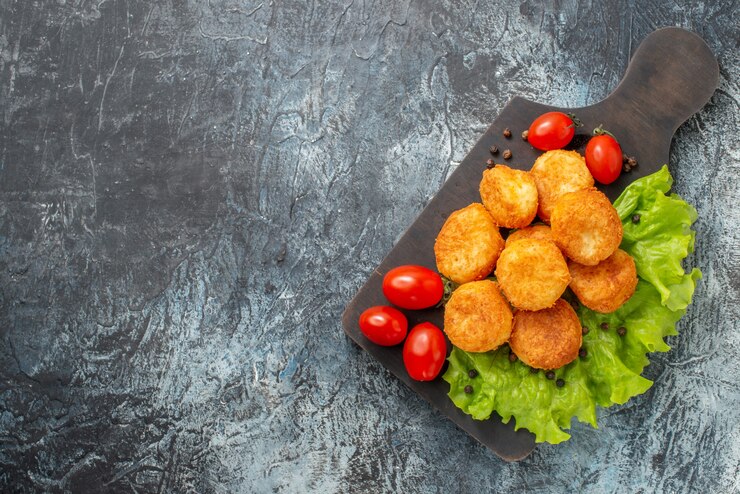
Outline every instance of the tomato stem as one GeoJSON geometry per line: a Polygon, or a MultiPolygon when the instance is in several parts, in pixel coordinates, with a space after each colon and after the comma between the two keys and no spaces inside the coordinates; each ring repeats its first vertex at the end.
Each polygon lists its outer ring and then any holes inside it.
{"type": "Polygon", "coordinates": [[[578,128],[583,126],[583,124],[581,120],[573,113],[567,113],[566,115],[572,120],[572,124],[567,127],[569,127],[578,128]]]}
{"type": "Polygon", "coordinates": [[[603,124],[600,124],[599,126],[593,129],[592,135],[596,136],[603,135],[607,135],[615,139],[616,141],[616,138],[612,133],[607,130],[603,128],[603,124]]]}
{"type": "Polygon", "coordinates": [[[435,307],[439,308],[446,305],[455,289],[459,288],[459,284],[451,280],[446,277],[441,275],[441,278],[443,283],[444,291],[443,295],[441,299],[435,307]]]}

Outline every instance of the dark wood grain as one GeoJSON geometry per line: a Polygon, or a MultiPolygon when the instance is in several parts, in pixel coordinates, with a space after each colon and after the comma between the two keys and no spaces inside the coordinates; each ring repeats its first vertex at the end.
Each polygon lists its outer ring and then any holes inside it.
{"type": "MultiPolygon", "coordinates": [[[[448,384],[440,379],[430,383],[417,382],[410,379],[404,369],[400,347],[386,348],[376,346],[363,337],[357,325],[359,314],[366,308],[387,303],[381,292],[382,276],[397,265],[413,263],[435,268],[433,245],[437,233],[450,213],[473,202],[480,201],[478,190],[479,181],[492,145],[513,151],[512,159],[504,161],[499,154],[495,159],[517,169],[529,169],[539,153],[518,136],[541,113],[553,110],[565,110],[514,97],[509,103],[414,222],[400,239],[348,305],[343,315],[343,325],[347,334],[395,375],[472,436],[506,460],[516,460],[526,457],[535,447],[534,436],[526,430],[514,431],[514,421],[504,425],[496,415],[487,421],[475,421],[457,408],[447,396],[448,384]],[[508,140],[501,135],[505,128],[510,128],[514,135],[508,140]]],[[[635,179],[652,173],[668,162],[672,137],[682,123],[705,105],[717,87],[719,75],[717,61],[705,43],[699,36],[680,28],[665,28],[656,31],[644,39],[634,54],[622,81],[610,96],[595,105],[566,110],[576,114],[584,124],[581,133],[602,124],[615,135],[628,155],[637,157],[639,166],[630,173],[622,174],[616,182],[600,188],[613,200],[635,179]]],[[[442,309],[423,311],[406,311],[411,326],[424,320],[442,326],[442,309]]],[[[581,150],[587,139],[575,139],[581,150]]]]}

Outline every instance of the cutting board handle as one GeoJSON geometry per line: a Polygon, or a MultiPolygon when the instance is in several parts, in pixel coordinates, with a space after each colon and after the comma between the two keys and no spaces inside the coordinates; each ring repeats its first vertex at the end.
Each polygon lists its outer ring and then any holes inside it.
{"type": "Polygon", "coordinates": [[[619,120],[631,121],[636,132],[671,132],[666,137],[670,140],[678,127],[707,103],[718,86],[719,76],[719,67],[716,59],[703,39],[694,33],[680,28],[670,27],[656,30],[644,39],[630,60],[626,73],[618,86],[606,99],[599,103],[604,111],[615,112],[619,120]]]}

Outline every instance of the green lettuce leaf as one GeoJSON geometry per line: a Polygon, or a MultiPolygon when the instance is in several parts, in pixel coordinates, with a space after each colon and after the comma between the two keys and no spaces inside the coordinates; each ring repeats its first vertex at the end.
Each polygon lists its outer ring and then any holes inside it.
{"type": "Polygon", "coordinates": [[[631,183],[614,204],[624,225],[624,237],[621,247],[635,258],[639,279],[635,294],[613,314],[600,314],[581,306],[577,311],[582,324],[590,330],[582,339],[587,355],[555,371],[555,380],[548,380],[542,371],[533,373],[531,368],[518,361],[510,362],[508,345],[487,353],[469,353],[454,347],[443,379],[450,384],[449,396],[458,407],[478,420],[488,419],[495,410],[507,424],[514,417],[516,429],[526,428],[535,434],[537,442],[559,443],[571,437],[563,430],[570,428],[572,417],[597,428],[596,406],[606,407],[627,402],[632,397],[645,392],[653,383],[640,375],[648,363],[647,353],[657,351],[664,352],[670,349],[663,338],[677,334],[675,325],[685,312],[701,274],[697,268],[685,273],[681,261],[693,250],[695,233],[690,229],[697,216],[695,209],[675,195],[667,195],[673,181],[665,165],[659,172],[631,183]],[[625,336],[619,336],[617,328],[626,328],[625,336]],[[565,383],[561,388],[555,384],[559,378],[565,383]],[[472,393],[465,393],[466,386],[472,387],[472,393]],[[639,221],[632,221],[635,214],[640,214],[639,221]]]}
{"type": "Polygon", "coordinates": [[[660,171],[637,181],[630,185],[614,203],[624,227],[624,234],[621,248],[631,254],[635,261],[639,277],[651,283],[660,293],[662,303],[672,310],[684,308],[689,305],[695,281],[702,274],[696,269],[686,274],[680,262],[694,249],[695,233],[691,228],[698,216],[697,211],[675,194],[666,195],[673,181],[666,165],[660,171]],[[639,222],[633,222],[632,217],[639,214],[639,222]]]}

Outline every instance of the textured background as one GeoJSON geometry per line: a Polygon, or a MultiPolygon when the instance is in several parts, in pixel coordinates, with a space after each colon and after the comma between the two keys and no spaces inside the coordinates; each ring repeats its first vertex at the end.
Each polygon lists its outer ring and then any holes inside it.
{"type": "Polygon", "coordinates": [[[322,2],[72,0],[0,2],[0,491],[397,492],[541,491],[740,492],[740,335],[740,284],[738,88],[740,30],[731,18],[738,2],[622,1],[602,5],[566,0],[547,7],[528,1],[481,2],[367,1],[322,2]],[[346,338],[339,323],[343,307],[512,95],[562,106],[581,106],[601,100],[618,82],[638,42],[656,28],[670,24],[693,29],[707,41],[720,62],[720,87],[709,104],[678,131],[671,154],[676,191],[698,208],[697,251],[689,260],[705,274],[669,353],[654,356],[646,375],[656,383],[646,394],[600,414],[601,429],[575,424],[571,441],[558,446],[541,446],[520,463],[506,464],[439,415],[346,338]]]}

